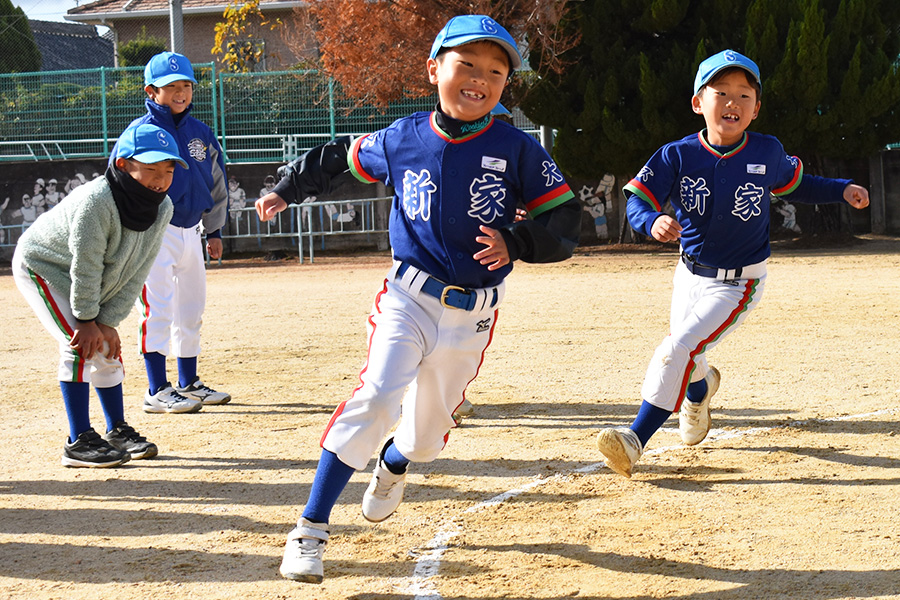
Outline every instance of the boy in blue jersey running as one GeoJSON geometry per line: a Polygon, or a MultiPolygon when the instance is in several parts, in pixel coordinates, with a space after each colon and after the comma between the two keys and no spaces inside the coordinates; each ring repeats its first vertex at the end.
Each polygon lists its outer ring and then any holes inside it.
{"type": "Polygon", "coordinates": [[[273,192],[256,201],[259,218],[269,220],[291,203],[328,192],[341,174],[349,171],[362,182],[382,182],[396,188],[388,226],[394,262],[376,298],[369,322],[369,352],[357,389],[334,411],[321,440],[322,452],[307,504],[297,525],[288,536],[280,571],[285,578],[319,584],[323,578],[322,554],[328,537],[330,512],[354,471],[364,469],[375,451],[381,446],[373,477],[362,501],[363,517],[374,523],[388,518],[401,504],[408,463],[433,461],[441,452],[455,423],[452,414],[464,401],[467,386],[476,376],[492,337],[505,281],[514,261],[553,262],[571,257],[580,231],[581,207],[553,161],[533,137],[491,116],[512,71],[522,65],[515,41],[504,28],[485,15],[468,15],[452,18],[437,35],[426,64],[429,80],[438,89],[439,102],[434,111],[412,114],[379,131],[353,140],[344,137],[314,149],[288,166],[273,192]],[[518,201],[527,206],[531,219],[515,221],[518,201]],[[383,441],[396,423],[394,435],[383,441]]]}
{"type": "Polygon", "coordinates": [[[197,374],[201,324],[206,301],[206,276],[201,235],[206,234],[206,249],[211,259],[220,258],[223,250],[221,230],[227,220],[228,190],[222,150],[211,129],[191,115],[193,87],[197,82],[190,61],[182,54],[163,52],[152,57],[144,69],[147,114],[132,122],[129,128],[146,122],[167,130],[177,140],[179,153],[189,166],[188,171],[176,174],[169,191],[174,207],[174,212],[158,256],[148,276],[136,306],[141,316],[139,347],[143,355],[149,386],[144,398],[143,411],[150,413],[175,413],[196,412],[206,405],[224,404],[232,400],[229,394],[211,389],[202,382],[197,374]],[[170,351],[177,357],[177,385],[170,384],[165,361],[170,351]]]}
{"type": "Polygon", "coordinates": [[[651,437],[673,413],[678,411],[681,440],[688,445],[700,444],[710,430],[710,400],[719,387],[720,373],[707,363],[705,353],[738,327],[760,300],[766,279],[766,262],[770,254],[769,235],[770,196],[806,203],[847,203],[860,210],[868,205],[868,190],[849,181],[804,175],[801,160],[786,154],[777,138],[745,130],[759,113],[761,89],[759,69],[752,60],[730,49],[703,60],[695,77],[692,108],[705,119],[705,130],[661,147],[628,185],[627,213],[632,228],[661,242],[680,241],[681,257],[675,272],[669,334],[655,350],[642,386],[642,404],[631,428],[606,428],[599,433],[597,443],[611,470],[628,477],[651,437]],[[674,219],[661,211],[667,200],[675,210],[674,219]]]}

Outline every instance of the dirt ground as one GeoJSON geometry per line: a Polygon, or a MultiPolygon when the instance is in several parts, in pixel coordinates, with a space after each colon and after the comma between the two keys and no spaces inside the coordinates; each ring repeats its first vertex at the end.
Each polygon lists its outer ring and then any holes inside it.
{"type": "MultiPolygon", "coordinates": [[[[593,441],[600,427],[629,424],[637,410],[642,376],[655,346],[667,332],[673,252],[617,253],[588,248],[564,264],[515,267],[485,365],[468,391],[477,413],[452,433],[446,451],[433,464],[413,465],[405,500],[395,516],[375,526],[362,519],[359,505],[371,471],[356,473],[334,512],[322,586],[284,581],[278,573],[284,539],[303,507],[319,453],[318,440],[333,408],[352,391],[366,354],[365,317],[389,264],[386,256],[318,258],[314,264],[247,262],[211,266],[200,373],[208,384],[232,392],[234,402],[192,415],[148,415],[139,410],[146,381],[136,346],[137,314],[120,330],[126,350],[126,418],[160,446],[160,457],[111,469],[66,469],[59,462],[67,425],[56,380],[56,348],[19,295],[7,270],[0,275],[2,385],[0,397],[0,597],[18,599],[331,599],[670,598],[799,599],[900,598],[900,371],[897,367],[900,318],[900,239],[871,238],[856,246],[823,251],[778,250],[771,261],[764,299],[745,324],[708,355],[724,378],[713,403],[714,431],[699,447],[682,447],[673,418],[653,440],[630,481],[606,469],[593,441]]],[[[103,417],[94,399],[92,421],[101,429],[103,417]]]]}

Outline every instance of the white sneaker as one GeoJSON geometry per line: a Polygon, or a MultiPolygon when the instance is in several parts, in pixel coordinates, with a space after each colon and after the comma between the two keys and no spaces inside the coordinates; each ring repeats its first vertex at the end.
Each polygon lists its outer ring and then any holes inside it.
{"type": "Polygon", "coordinates": [[[170,384],[158,390],[155,394],[146,393],[143,405],[143,411],[149,413],[192,413],[201,410],[202,406],[201,402],[192,398],[188,398],[178,393],[170,384]]]}
{"type": "Polygon", "coordinates": [[[474,414],[474,406],[468,399],[464,399],[461,405],[452,413],[452,417],[457,425],[461,425],[460,424],[465,417],[468,417],[474,414]]]}
{"type": "Polygon", "coordinates": [[[710,403],[712,396],[716,393],[720,383],[720,375],[716,367],[711,367],[705,378],[708,389],[701,403],[693,402],[685,398],[679,412],[679,428],[681,439],[685,445],[696,445],[703,441],[707,435],[711,426],[710,403]]]}
{"type": "Polygon", "coordinates": [[[302,517],[295,528],[289,533],[285,546],[284,554],[279,573],[285,578],[306,583],[320,583],[324,580],[323,561],[324,550],[329,536],[328,524],[315,523],[302,517]]]}
{"type": "Polygon", "coordinates": [[[371,522],[379,522],[383,521],[396,511],[402,501],[405,485],[406,473],[398,475],[391,472],[383,462],[383,456],[385,451],[392,442],[390,439],[384,446],[374,471],[372,479],[364,494],[362,505],[362,511],[364,518],[371,522]]]}
{"type": "Polygon", "coordinates": [[[617,473],[629,478],[632,474],[632,469],[643,453],[643,447],[637,435],[633,430],[626,428],[609,428],[600,431],[597,438],[598,448],[606,459],[607,466],[617,473]]]}
{"type": "Polygon", "coordinates": [[[199,401],[204,405],[218,405],[228,403],[231,399],[230,394],[214,390],[203,384],[198,377],[194,377],[191,383],[184,387],[175,387],[176,391],[183,396],[199,401]]]}

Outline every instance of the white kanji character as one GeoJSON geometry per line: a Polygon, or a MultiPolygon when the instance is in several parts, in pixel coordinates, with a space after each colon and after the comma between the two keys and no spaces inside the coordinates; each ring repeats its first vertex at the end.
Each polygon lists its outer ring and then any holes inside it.
{"type": "Polygon", "coordinates": [[[546,186],[551,187],[556,182],[563,182],[564,179],[557,166],[553,161],[544,161],[542,174],[546,179],[546,186]]]}
{"type": "Polygon", "coordinates": [[[700,215],[705,214],[706,202],[711,193],[706,186],[705,179],[701,178],[694,180],[689,177],[685,177],[681,180],[680,187],[680,195],[686,210],[691,211],[695,211],[700,215]]]}
{"type": "Polygon", "coordinates": [[[736,190],[735,195],[735,208],[731,213],[745,221],[753,217],[759,216],[762,212],[760,204],[765,192],[764,188],[751,183],[747,183],[736,190]]]}
{"type": "Polygon", "coordinates": [[[470,186],[471,202],[468,214],[486,224],[492,223],[496,218],[504,213],[504,207],[503,202],[506,197],[506,190],[500,177],[491,173],[486,173],[482,179],[475,178],[470,186]]]}
{"type": "Polygon", "coordinates": [[[409,219],[415,220],[418,214],[425,222],[430,219],[431,198],[437,188],[436,184],[431,181],[431,176],[429,170],[423,170],[419,173],[408,170],[404,173],[403,184],[403,207],[409,219]]]}

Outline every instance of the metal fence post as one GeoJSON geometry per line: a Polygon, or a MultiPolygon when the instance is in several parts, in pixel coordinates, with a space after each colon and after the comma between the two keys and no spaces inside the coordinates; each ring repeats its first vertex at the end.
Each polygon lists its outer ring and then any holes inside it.
{"type": "Polygon", "coordinates": [[[106,67],[100,66],[101,104],[101,114],[103,138],[103,143],[104,155],[108,156],[110,152],[109,143],[109,132],[107,110],[107,97],[106,74],[106,67]]]}

